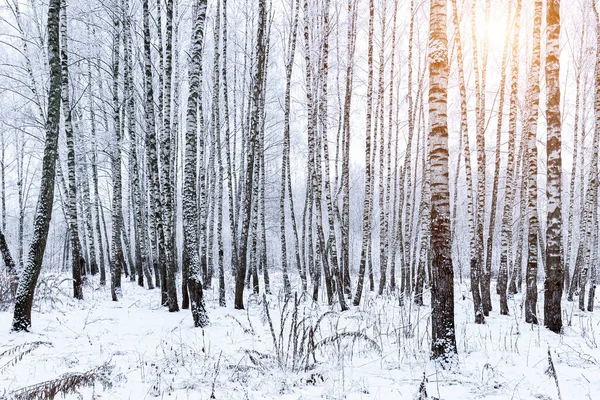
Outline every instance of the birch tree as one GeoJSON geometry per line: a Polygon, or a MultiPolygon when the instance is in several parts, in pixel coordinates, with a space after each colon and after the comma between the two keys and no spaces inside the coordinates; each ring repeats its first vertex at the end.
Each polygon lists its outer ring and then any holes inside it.
{"type": "Polygon", "coordinates": [[[474,308],[475,320],[476,323],[483,323],[485,319],[482,306],[480,285],[481,277],[481,271],[478,267],[476,235],[476,228],[473,215],[476,213],[474,209],[473,196],[474,191],[471,164],[471,158],[469,140],[469,133],[467,109],[467,98],[466,83],[464,69],[464,61],[462,49],[460,22],[458,15],[457,0],[452,0],[453,17],[453,21],[455,28],[455,43],[457,55],[461,118],[460,127],[460,131],[463,147],[461,151],[465,158],[465,164],[467,191],[467,207],[469,232],[470,282],[474,308]]]}
{"type": "Polygon", "coordinates": [[[241,212],[243,219],[240,234],[240,246],[238,256],[236,272],[235,299],[235,309],[244,309],[243,299],[244,283],[247,266],[247,254],[252,205],[254,168],[255,168],[256,147],[258,146],[259,126],[262,111],[260,108],[260,100],[263,83],[264,73],[267,66],[266,61],[265,36],[267,13],[265,0],[259,0],[258,15],[258,24],[256,46],[256,65],[253,72],[251,97],[252,99],[252,108],[250,118],[250,127],[247,147],[245,189],[243,208],[241,212]]]}
{"type": "Polygon", "coordinates": [[[106,269],[105,265],[103,240],[101,228],[101,217],[100,200],[98,178],[97,147],[95,102],[93,92],[91,60],[88,60],[88,83],[90,124],[91,146],[91,154],[90,158],[91,170],[91,176],[93,192],[93,205],[95,217],[94,229],[98,239],[99,260],[100,278],[100,285],[106,285],[106,269]]]}
{"type": "Polygon", "coordinates": [[[202,275],[196,222],[198,218],[197,199],[197,174],[196,170],[197,156],[197,135],[204,133],[198,131],[197,119],[199,98],[199,88],[201,81],[200,73],[202,58],[202,48],[206,15],[207,0],[197,0],[194,4],[193,12],[194,27],[192,35],[190,54],[190,66],[188,71],[189,79],[189,90],[186,121],[184,168],[184,182],[182,204],[183,209],[184,239],[184,249],[189,265],[189,275],[187,283],[191,305],[193,319],[195,327],[204,327],[209,323],[204,303],[202,281],[202,275]]]}
{"type": "Polygon", "coordinates": [[[368,67],[367,90],[366,130],[365,135],[365,155],[366,159],[365,172],[365,190],[364,205],[362,221],[362,242],[357,287],[353,302],[353,306],[358,306],[361,300],[364,283],[364,277],[367,264],[367,254],[370,242],[371,230],[371,210],[372,196],[371,171],[372,167],[371,162],[371,135],[372,121],[373,103],[372,99],[373,93],[373,51],[374,21],[374,0],[369,0],[369,16],[368,39],[368,67]]]}
{"type": "Polygon", "coordinates": [[[123,226],[122,201],[121,151],[121,140],[122,136],[121,125],[119,95],[120,55],[121,29],[121,23],[118,16],[113,16],[113,23],[114,29],[113,33],[112,54],[112,95],[113,117],[114,140],[111,151],[111,168],[113,183],[112,216],[112,243],[111,248],[112,252],[110,261],[111,265],[111,295],[113,301],[117,301],[121,294],[121,272],[123,268],[124,258],[121,237],[123,226]]]}
{"type": "Polygon", "coordinates": [[[537,281],[538,259],[538,233],[539,227],[537,197],[538,154],[537,147],[537,132],[538,110],[540,91],[539,83],[540,77],[540,59],[542,12],[542,0],[536,0],[534,4],[533,39],[532,65],[529,72],[526,99],[528,105],[524,131],[527,138],[527,149],[528,155],[527,159],[528,169],[527,183],[528,191],[528,216],[529,220],[528,237],[528,250],[526,276],[525,319],[527,323],[538,323],[536,307],[537,303],[537,281]]]}
{"type": "Polygon", "coordinates": [[[75,151],[74,134],[69,96],[68,48],[67,17],[67,10],[66,1],[62,0],[61,6],[60,27],[60,38],[61,72],[62,76],[61,87],[61,93],[62,109],[67,149],[67,175],[68,186],[66,196],[66,206],[71,243],[71,264],[73,283],[73,289],[74,297],[78,299],[83,299],[82,278],[82,269],[85,265],[81,251],[81,244],[79,238],[79,234],[77,212],[77,192],[75,160],[75,151]]]}
{"type": "Polygon", "coordinates": [[[506,170],[505,201],[502,214],[501,237],[501,251],[498,284],[498,289],[500,297],[500,313],[503,315],[508,315],[507,293],[508,275],[508,271],[511,269],[508,261],[512,246],[512,217],[513,211],[515,186],[517,177],[514,173],[515,169],[515,151],[517,116],[517,105],[519,62],[518,57],[520,25],[521,0],[517,0],[513,29],[512,27],[513,36],[511,46],[512,50],[510,80],[509,109],[508,144],[508,157],[506,170]]]}
{"type": "MultiPolygon", "coordinates": [[[[575,230],[574,223],[574,206],[576,194],[575,189],[578,173],[581,172],[579,167],[581,155],[579,149],[583,141],[580,137],[580,115],[582,99],[581,87],[584,56],[584,44],[586,28],[587,23],[583,22],[581,28],[578,58],[576,62],[575,82],[576,90],[573,130],[573,158],[569,190],[569,202],[567,218],[568,228],[567,239],[565,247],[564,261],[565,281],[568,301],[573,301],[574,290],[578,286],[579,278],[579,272],[577,268],[573,269],[572,282],[569,277],[572,257],[572,252],[573,234],[575,230]]],[[[580,208],[583,204],[583,199],[579,198],[580,208]]],[[[583,188],[583,180],[579,185],[583,188]]]]}
{"type": "Polygon", "coordinates": [[[547,190],[548,206],[546,240],[546,278],[544,284],[544,325],[558,334],[562,328],[562,320],[561,301],[564,283],[562,255],[562,170],[562,146],[560,100],[560,84],[559,80],[560,70],[560,0],[547,0],[546,17],[546,69],[547,105],[546,109],[547,131],[547,190]]]}
{"type": "MultiPolygon", "coordinates": [[[[160,191],[162,198],[163,211],[162,215],[163,221],[163,240],[165,249],[166,265],[163,270],[167,273],[165,282],[167,287],[162,289],[164,293],[166,288],[168,309],[171,312],[179,311],[175,277],[175,252],[172,232],[173,210],[172,192],[174,183],[171,179],[171,170],[174,168],[171,156],[171,123],[172,119],[171,110],[172,75],[173,70],[172,66],[173,52],[173,0],[166,0],[166,29],[164,66],[163,119],[164,117],[160,139],[160,155],[161,161],[160,184],[160,191]]],[[[158,12],[160,16],[160,7],[158,12]]],[[[161,29],[159,24],[159,33],[161,29]]]]}
{"type": "Polygon", "coordinates": [[[161,304],[166,305],[167,301],[166,288],[164,284],[164,267],[165,263],[164,234],[162,223],[162,207],[160,191],[157,147],[156,128],[156,120],[154,106],[154,97],[150,29],[150,14],[148,4],[148,0],[143,0],[142,5],[144,40],[144,85],[145,89],[144,104],[146,138],[146,159],[147,163],[150,199],[149,205],[150,233],[150,243],[152,243],[152,258],[155,271],[161,271],[156,280],[156,285],[161,287],[161,304]]]}
{"type": "MultiPolygon", "coordinates": [[[[594,132],[592,142],[592,156],[590,174],[590,180],[585,197],[585,204],[582,216],[584,220],[582,230],[586,234],[581,238],[577,256],[579,260],[575,263],[581,265],[581,270],[579,278],[579,285],[580,289],[579,298],[579,310],[585,311],[585,301],[587,280],[590,280],[588,305],[588,309],[593,309],[593,297],[595,293],[596,270],[593,264],[597,254],[597,230],[596,230],[598,219],[597,209],[598,205],[598,175],[599,171],[598,164],[598,160],[600,137],[600,61],[596,58],[594,76],[594,132]]],[[[600,24],[595,3],[593,8],[596,19],[596,43],[597,41],[596,57],[600,55],[600,24]]]]}
{"type": "MultiPolygon", "coordinates": [[[[592,181],[591,186],[593,190],[593,209],[592,226],[598,227],[598,189],[600,185],[598,179],[599,168],[598,167],[598,158],[600,142],[600,18],[595,1],[592,2],[595,19],[596,47],[596,58],[594,74],[594,115],[595,119],[592,155],[592,181]]],[[[595,229],[592,236],[591,245],[592,256],[590,262],[591,269],[587,311],[592,312],[594,308],[595,293],[597,281],[597,269],[596,265],[598,258],[598,248],[599,234],[598,229],[595,229]]]]}
{"type": "MultiPolygon", "coordinates": [[[[488,316],[490,309],[486,302],[486,294],[485,289],[486,285],[484,265],[484,234],[485,212],[486,165],[485,140],[485,74],[480,70],[478,44],[476,30],[476,6],[477,2],[473,2],[471,13],[471,22],[473,49],[473,66],[475,75],[476,111],[476,139],[477,161],[477,191],[476,206],[474,210],[476,216],[475,221],[475,249],[474,253],[475,259],[472,263],[471,268],[477,269],[475,275],[479,276],[479,289],[481,301],[481,306],[484,316],[488,316]]],[[[484,55],[484,65],[485,63],[485,53],[484,55]]]]}
{"type": "MultiPolygon", "coordinates": [[[[284,100],[284,120],[282,160],[281,169],[281,187],[279,207],[280,215],[281,261],[282,265],[284,292],[286,296],[291,294],[291,287],[289,279],[288,270],[286,230],[286,213],[285,206],[288,171],[290,168],[290,129],[291,95],[291,85],[293,68],[297,38],[300,2],[297,0],[292,2],[292,24],[289,36],[288,42],[286,42],[286,53],[285,76],[286,82],[284,100]]],[[[292,207],[291,212],[293,218],[294,211],[292,207]]],[[[297,268],[302,268],[299,264],[297,268]]]]}
{"type": "Polygon", "coordinates": [[[342,203],[341,234],[341,269],[344,293],[348,296],[351,296],[350,279],[349,258],[350,236],[350,178],[349,173],[350,151],[350,114],[352,98],[353,80],[353,68],[356,39],[356,25],[357,11],[356,0],[348,0],[347,7],[347,52],[343,114],[342,168],[341,179],[342,203]]]}
{"type": "Polygon", "coordinates": [[[49,0],[47,23],[47,47],[50,76],[45,127],[46,136],[42,164],[42,175],[37,206],[34,219],[34,228],[27,257],[19,283],[16,295],[12,326],[12,331],[27,331],[31,325],[31,313],[35,288],[40,273],[46,245],[53,204],[56,163],[58,148],[58,143],[61,101],[61,71],[59,33],[60,27],[60,0],[49,0]]]}
{"type": "Polygon", "coordinates": [[[447,90],[449,73],[448,62],[448,45],[446,29],[446,14],[447,4],[445,0],[432,0],[430,7],[429,53],[428,58],[430,80],[429,95],[429,115],[430,127],[429,136],[431,195],[431,241],[433,257],[432,262],[431,291],[432,317],[432,358],[447,360],[457,353],[454,322],[454,276],[451,255],[450,220],[448,168],[447,90]]]}

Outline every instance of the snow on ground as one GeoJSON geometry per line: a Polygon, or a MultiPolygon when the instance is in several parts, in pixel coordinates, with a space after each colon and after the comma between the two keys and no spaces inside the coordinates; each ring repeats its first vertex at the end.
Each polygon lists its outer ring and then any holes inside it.
{"type": "MultiPolygon", "coordinates": [[[[524,324],[521,295],[510,300],[511,316],[500,316],[494,311],[483,326],[472,323],[473,307],[466,284],[456,286],[456,327],[459,352],[458,363],[451,371],[442,369],[428,357],[430,335],[429,306],[417,307],[409,303],[399,306],[395,296],[378,297],[368,291],[360,307],[341,314],[304,297],[295,308],[293,299],[286,304],[277,294],[266,296],[271,324],[265,311],[263,296],[252,296],[246,301],[247,311],[233,310],[231,296],[226,309],[218,307],[218,290],[206,290],[207,306],[211,322],[206,329],[193,328],[189,310],[171,314],[159,305],[159,292],[145,290],[128,281],[123,282],[123,299],[112,303],[108,288],[99,286],[95,279],[87,283],[84,302],[77,302],[68,296],[70,283],[65,276],[45,275],[34,306],[32,331],[28,333],[10,333],[11,312],[0,312],[0,354],[19,345],[39,341],[38,345],[20,348],[30,350],[16,360],[18,352],[0,356],[0,399],[16,390],[72,372],[85,372],[106,363],[115,366],[109,377],[112,387],[103,388],[100,382],[66,398],[101,399],[210,399],[212,394],[216,399],[414,399],[425,376],[428,395],[441,399],[558,399],[557,388],[553,377],[547,374],[549,348],[557,373],[562,399],[600,399],[600,327],[600,309],[594,313],[580,312],[575,303],[564,303],[565,333],[558,336],[542,327],[524,324]],[[275,352],[274,340],[280,350],[275,352]]],[[[538,305],[538,316],[542,315],[541,300],[538,305]]],[[[275,274],[272,281],[281,281],[275,274]]]]}

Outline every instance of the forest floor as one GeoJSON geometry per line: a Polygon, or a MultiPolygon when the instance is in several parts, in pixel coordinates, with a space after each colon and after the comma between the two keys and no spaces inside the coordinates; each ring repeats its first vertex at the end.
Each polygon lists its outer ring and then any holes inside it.
{"type": "MultiPolygon", "coordinates": [[[[426,391],[433,399],[559,399],[555,379],[548,374],[548,349],[551,353],[562,399],[600,399],[600,308],[595,313],[579,312],[576,303],[563,302],[565,334],[557,335],[540,326],[525,324],[523,316],[523,301],[521,295],[509,300],[511,316],[501,316],[494,310],[482,326],[473,323],[473,308],[467,283],[455,286],[458,363],[452,370],[441,369],[438,364],[429,360],[430,325],[428,297],[424,308],[408,303],[400,307],[395,296],[379,297],[366,290],[361,306],[340,314],[305,298],[285,303],[279,295],[252,296],[246,302],[246,311],[233,309],[230,294],[227,308],[218,307],[218,290],[209,288],[206,293],[210,324],[206,329],[193,328],[190,310],[172,313],[160,306],[158,290],[149,291],[123,280],[123,298],[118,302],[111,302],[109,288],[99,286],[95,278],[86,283],[85,300],[77,302],[68,296],[70,283],[66,276],[44,275],[39,287],[33,313],[33,326],[30,333],[10,333],[11,311],[0,312],[0,399],[11,398],[17,391],[45,381],[75,376],[62,374],[95,370],[81,378],[97,378],[94,385],[81,387],[66,398],[95,399],[275,399],[414,399],[425,376],[426,391]],[[110,367],[93,370],[106,363],[110,367]],[[268,316],[263,302],[267,299],[268,316]]],[[[538,316],[542,315],[543,293],[539,291],[538,316]]],[[[493,305],[499,304],[494,292],[493,305]]]]}

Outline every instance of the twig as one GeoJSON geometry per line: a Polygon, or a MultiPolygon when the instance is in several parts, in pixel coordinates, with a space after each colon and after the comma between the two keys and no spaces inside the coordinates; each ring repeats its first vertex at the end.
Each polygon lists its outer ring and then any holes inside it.
{"type": "Polygon", "coordinates": [[[547,371],[546,369],[546,374],[554,378],[554,379],[556,386],[559,400],[562,400],[557,373],[553,362],[551,352],[549,347],[548,350],[548,361],[549,365],[547,371]]]}

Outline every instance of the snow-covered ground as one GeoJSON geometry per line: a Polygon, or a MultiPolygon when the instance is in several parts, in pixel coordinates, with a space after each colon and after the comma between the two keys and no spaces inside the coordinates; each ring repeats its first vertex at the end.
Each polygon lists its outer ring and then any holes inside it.
{"type": "MultiPolygon", "coordinates": [[[[474,324],[472,303],[466,284],[456,286],[456,322],[459,362],[453,370],[443,370],[429,359],[429,307],[399,306],[396,296],[378,297],[367,291],[361,306],[341,314],[306,298],[299,299],[297,308],[292,298],[287,304],[276,294],[267,296],[268,317],[262,295],[246,300],[247,311],[233,310],[230,293],[227,308],[218,307],[218,290],[206,290],[207,306],[211,322],[206,329],[193,328],[189,309],[174,314],[160,307],[158,290],[148,291],[124,280],[122,301],[112,303],[108,287],[100,287],[95,279],[86,284],[85,301],[77,302],[68,296],[70,283],[65,276],[45,275],[34,306],[32,331],[28,333],[10,333],[11,312],[0,312],[0,355],[0,365],[0,399],[19,389],[70,373],[89,371],[106,363],[114,367],[103,381],[112,384],[104,388],[101,381],[66,397],[89,399],[210,399],[303,399],[414,399],[426,374],[426,392],[434,399],[558,399],[555,379],[547,373],[549,348],[556,370],[562,399],[600,399],[600,309],[594,313],[580,313],[575,303],[564,302],[565,335],[556,335],[542,327],[524,324],[521,295],[509,300],[511,316],[500,316],[494,311],[482,326],[474,324]]],[[[541,291],[537,315],[542,316],[541,291]]],[[[275,274],[271,281],[281,281],[275,274]]]]}

